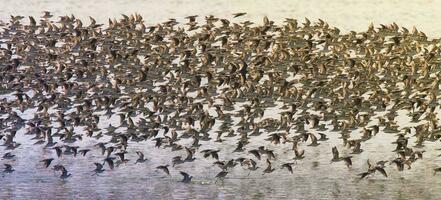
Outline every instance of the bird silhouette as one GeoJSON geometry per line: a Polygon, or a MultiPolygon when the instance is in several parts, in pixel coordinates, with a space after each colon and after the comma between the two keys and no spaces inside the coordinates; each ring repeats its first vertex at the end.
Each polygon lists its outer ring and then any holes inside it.
{"type": "Polygon", "coordinates": [[[190,183],[193,177],[188,174],[188,173],[181,171],[180,170],[180,174],[183,176],[183,180],[182,178],[181,182],[186,183],[190,183]]]}
{"type": "Polygon", "coordinates": [[[55,159],[52,158],[47,158],[49,159],[44,159],[39,162],[42,162],[46,169],[47,168],[48,168],[53,160],[55,159]]]}

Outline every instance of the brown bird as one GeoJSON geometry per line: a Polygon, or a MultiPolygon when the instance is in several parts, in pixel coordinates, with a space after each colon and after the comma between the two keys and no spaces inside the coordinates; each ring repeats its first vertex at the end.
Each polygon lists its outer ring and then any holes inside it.
{"type": "Polygon", "coordinates": [[[346,166],[349,168],[351,165],[352,167],[352,159],[351,161],[352,156],[341,157],[340,158],[339,153],[336,147],[334,146],[332,149],[333,158],[331,159],[331,163],[333,162],[337,162],[344,161],[346,166]]]}
{"type": "Polygon", "coordinates": [[[370,160],[367,160],[368,168],[369,169],[365,172],[358,174],[360,177],[360,179],[362,179],[376,172],[377,171],[379,171],[383,176],[388,177],[386,171],[384,169],[384,165],[383,165],[376,163],[378,164],[374,166],[368,161],[370,160]]]}
{"type": "Polygon", "coordinates": [[[294,160],[300,160],[304,158],[304,156],[305,150],[298,151],[297,149],[294,149],[295,155],[294,160]]]}
{"type": "Polygon", "coordinates": [[[273,168],[272,169],[272,165],[269,159],[266,160],[267,164],[267,168],[264,170],[262,175],[273,172],[274,171],[276,170],[273,168]]]}
{"type": "Polygon", "coordinates": [[[293,174],[293,170],[292,165],[294,165],[294,163],[286,163],[282,165],[281,168],[282,169],[287,168],[288,171],[292,174],[293,174]]]}

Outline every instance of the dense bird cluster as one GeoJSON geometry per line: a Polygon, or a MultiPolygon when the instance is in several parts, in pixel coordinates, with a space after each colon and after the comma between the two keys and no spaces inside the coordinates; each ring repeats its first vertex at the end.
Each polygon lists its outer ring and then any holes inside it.
{"type": "MultiPolygon", "coordinates": [[[[241,168],[245,174],[256,173],[268,174],[280,169],[294,174],[293,166],[309,156],[304,152],[326,142],[332,134],[340,143],[329,150],[330,167],[343,163],[351,169],[353,159],[363,152],[364,142],[386,134],[394,134],[396,139],[391,148],[383,151],[396,153],[396,159],[390,160],[367,161],[368,170],[358,175],[363,178],[378,172],[387,177],[385,167],[394,164],[399,171],[411,169],[412,163],[422,158],[425,143],[438,141],[441,136],[441,129],[438,125],[439,102],[438,98],[441,76],[439,40],[429,40],[423,32],[398,27],[395,23],[376,28],[372,25],[364,32],[349,32],[345,34],[321,20],[313,23],[306,19],[300,25],[296,19],[288,19],[279,26],[265,17],[261,26],[249,21],[234,22],[212,16],[188,16],[186,24],[180,24],[174,19],[152,26],[146,26],[142,17],[136,14],[116,20],[109,19],[108,25],[98,24],[92,17],[88,25],[73,16],[63,16],[56,20],[48,11],[37,21],[32,17],[12,16],[9,22],[0,24],[0,92],[0,120],[4,173],[15,173],[11,160],[21,159],[13,153],[21,144],[14,139],[20,130],[33,137],[35,146],[53,150],[53,156],[41,161],[41,166],[57,171],[62,179],[70,178],[69,167],[58,161],[61,156],[70,157],[100,155],[100,159],[90,160],[96,166],[91,175],[99,175],[117,169],[119,165],[142,165],[150,160],[143,154],[151,149],[131,152],[130,144],[146,141],[165,151],[181,152],[181,156],[177,156],[155,168],[167,175],[177,174],[175,168],[198,159],[205,159],[218,167],[219,172],[214,178],[222,181],[233,168],[241,168]],[[400,127],[397,122],[398,111],[408,116],[415,125],[400,127]],[[93,146],[87,146],[81,142],[86,137],[98,142],[93,146]],[[126,154],[137,154],[138,160],[128,160],[126,154]],[[24,118],[23,113],[32,109],[32,117],[24,118]],[[118,117],[120,122],[110,121],[110,117],[118,117]],[[253,140],[264,137],[263,143],[253,140]],[[288,149],[281,154],[276,149],[288,149]],[[227,141],[236,145],[226,146],[227,141]],[[408,142],[411,137],[416,144],[408,142]]],[[[185,183],[192,182],[192,176],[187,172],[180,171],[185,183]]],[[[247,13],[235,13],[234,19],[247,13]]]]}

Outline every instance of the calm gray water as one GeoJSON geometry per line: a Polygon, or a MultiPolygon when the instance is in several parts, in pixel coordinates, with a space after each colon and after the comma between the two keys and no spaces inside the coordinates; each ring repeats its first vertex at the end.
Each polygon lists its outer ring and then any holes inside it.
{"type": "MultiPolygon", "coordinates": [[[[156,166],[169,163],[173,157],[178,155],[185,156],[182,152],[172,152],[168,149],[155,148],[152,141],[129,144],[127,156],[130,161],[113,170],[106,170],[101,176],[91,176],[94,167],[93,162],[102,159],[99,148],[92,146],[99,141],[106,141],[110,138],[103,137],[99,140],[85,138],[81,143],[76,143],[82,148],[93,149],[84,157],[63,156],[52,164],[64,164],[73,176],[66,181],[60,181],[58,172],[44,168],[39,161],[49,157],[56,157],[54,150],[34,146],[30,135],[24,135],[25,128],[17,132],[17,142],[23,145],[12,152],[17,157],[10,162],[16,171],[0,178],[0,199],[438,199],[441,194],[441,176],[433,176],[433,168],[441,166],[440,151],[435,150],[440,143],[425,143],[425,158],[414,163],[411,170],[398,172],[393,165],[387,165],[388,179],[378,174],[360,181],[357,175],[367,169],[366,160],[391,160],[397,157],[391,144],[395,138],[393,134],[381,133],[363,144],[364,152],[354,158],[352,168],[348,169],[343,163],[330,163],[332,146],[337,146],[341,155],[347,155],[349,150],[341,145],[336,133],[328,132],[330,140],[323,142],[317,147],[307,147],[305,142],[299,146],[306,151],[305,159],[297,162],[292,175],[278,168],[271,174],[262,176],[262,168],[247,176],[247,171],[238,166],[232,170],[223,183],[214,183],[214,176],[221,170],[212,164],[215,160],[200,159],[200,154],[196,155],[196,161],[172,167],[170,177],[157,170],[156,166]],[[191,184],[179,183],[181,170],[189,173],[195,177],[191,184]],[[137,150],[144,152],[148,161],[142,164],[135,164],[137,150]]],[[[106,22],[109,17],[118,17],[122,13],[140,13],[148,23],[155,24],[171,17],[181,19],[188,15],[197,14],[201,16],[211,14],[221,17],[229,17],[232,13],[242,11],[250,13],[243,18],[259,22],[265,14],[275,21],[281,21],[286,17],[323,19],[343,30],[365,30],[369,23],[388,23],[395,21],[400,25],[409,27],[414,25],[436,38],[441,31],[441,26],[434,26],[441,17],[441,1],[329,1],[325,3],[318,1],[276,1],[268,6],[268,1],[163,1],[86,1],[82,0],[70,1],[28,1],[22,0],[10,1],[0,0],[0,19],[8,20],[9,15],[29,15],[40,16],[43,10],[53,11],[54,15],[74,14],[84,19],[93,15],[98,21],[106,22]]],[[[293,159],[284,152],[290,151],[291,144],[266,146],[275,150],[278,158],[274,165],[278,167],[283,163],[293,159]]],[[[220,147],[218,143],[200,141],[204,148],[208,146],[232,152],[235,147],[236,138],[230,138],[220,147]]],[[[108,127],[109,123],[115,126],[119,125],[117,115],[108,120],[101,119],[99,128],[108,127]]],[[[257,148],[266,137],[253,138],[248,148],[257,148]]],[[[413,125],[402,112],[398,118],[400,125],[413,125]]],[[[246,154],[221,154],[221,160],[233,159],[246,154]]],[[[274,108],[272,112],[266,113],[266,117],[277,117],[280,109],[274,108]]],[[[20,115],[25,118],[30,118],[35,110],[28,110],[20,115]]],[[[257,164],[261,167],[265,166],[264,159],[257,164]]],[[[7,151],[1,146],[0,155],[7,151]]],[[[82,131],[82,127],[77,127],[74,131],[82,131]]],[[[0,160],[0,165],[7,162],[0,160]]],[[[313,133],[317,133],[314,129],[309,131],[313,133]]],[[[210,134],[215,138],[215,133],[210,134]]]]}

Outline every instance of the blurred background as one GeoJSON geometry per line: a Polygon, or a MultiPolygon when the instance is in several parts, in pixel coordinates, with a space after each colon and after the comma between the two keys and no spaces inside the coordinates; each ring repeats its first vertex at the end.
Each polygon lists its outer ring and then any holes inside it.
{"type": "Polygon", "coordinates": [[[261,23],[263,16],[267,16],[272,20],[280,23],[286,18],[296,18],[303,21],[305,16],[314,21],[320,18],[343,31],[353,30],[358,31],[366,30],[371,21],[376,25],[395,22],[400,26],[410,28],[414,25],[420,30],[426,33],[429,37],[436,38],[440,36],[441,30],[439,23],[441,19],[441,1],[427,0],[339,0],[328,0],[324,1],[318,0],[227,0],[16,0],[12,1],[6,0],[0,0],[0,19],[4,21],[9,19],[10,15],[41,16],[43,11],[51,11],[55,16],[72,14],[82,19],[88,19],[88,16],[93,16],[98,22],[107,23],[107,18],[118,18],[123,14],[140,13],[144,18],[147,24],[154,24],[165,21],[169,18],[175,18],[181,22],[185,16],[198,14],[199,16],[214,15],[218,17],[232,18],[231,14],[237,12],[245,12],[249,14],[240,19],[261,23]]]}

